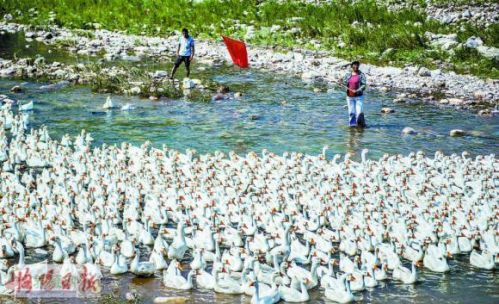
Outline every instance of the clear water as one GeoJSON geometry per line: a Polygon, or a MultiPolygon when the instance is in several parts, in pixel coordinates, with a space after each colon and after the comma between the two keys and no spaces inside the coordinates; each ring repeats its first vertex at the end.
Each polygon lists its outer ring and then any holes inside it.
{"type": "MultiPolygon", "coordinates": [[[[151,101],[134,97],[111,96],[119,104],[131,103],[138,108],[127,113],[119,110],[104,112],[101,107],[108,95],[95,94],[85,87],[70,87],[57,91],[45,92],[39,87],[47,83],[10,79],[0,79],[0,93],[19,100],[34,100],[36,109],[31,113],[32,127],[47,125],[53,137],[57,138],[66,133],[76,135],[83,128],[92,133],[98,144],[128,142],[140,144],[148,140],[158,147],[163,144],[178,149],[194,148],[201,153],[219,150],[241,153],[266,149],[276,153],[291,151],[316,154],[327,144],[330,148],[329,154],[351,152],[358,156],[362,149],[369,148],[369,157],[377,158],[386,153],[407,153],[421,149],[431,154],[438,150],[448,153],[460,153],[465,150],[473,154],[486,154],[499,152],[499,120],[495,118],[482,118],[464,111],[422,104],[415,100],[413,104],[393,104],[392,96],[369,91],[365,110],[369,128],[362,130],[348,129],[344,93],[334,88],[327,93],[325,86],[305,84],[300,80],[253,70],[241,71],[231,67],[203,67],[203,71],[194,69],[193,77],[212,80],[228,85],[232,91],[244,92],[244,99],[205,103],[177,100],[151,101]],[[464,129],[474,135],[455,138],[449,136],[449,131],[455,128],[464,129]],[[408,125],[421,133],[415,136],[401,136],[401,130],[408,125]],[[9,88],[21,83],[26,92],[18,94],[10,93],[9,88]],[[380,114],[381,104],[395,108],[394,114],[380,114]],[[322,92],[314,93],[314,87],[322,88],[322,92]]],[[[390,282],[373,290],[357,294],[363,302],[382,303],[459,303],[463,302],[484,303],[499,303],[499,284],[497,272],[472,269],[466,255],[450,261],[451,272],[443,275],[420,269],[420,282],[412,287],[390,282]]],[[[111,292],[123,298],[127,291],[134,290],[150,303],[155,296],[184,295],[196,303],[230,303],[249,302],[249,297],[229,296],[196,290],[191,292],[173,291],[162,286],[160,277],[153,279],[138,279],[130,275],[116,277],[106,274],[104,280],[106,293],[111,292]]],[[[19,57],[43,54],[50,60],[66,62],[96,60],[91,58],[76,58],[58,50],[48,53],[49,48],[33,41],[29,49],[23,48],[26,43],[20,35],[0,36],[0,57],[11,58],[16,51],[19,57]]],[[[172,64],[145,61],[137,64],[148,70],[164,69],[168,71],[172,64]]],[[[323,290],[314,290],[311,294],[314,303],[324,302],[323,290]]],[[[184,76],[182,68],[177,76],[184,76]]]]}

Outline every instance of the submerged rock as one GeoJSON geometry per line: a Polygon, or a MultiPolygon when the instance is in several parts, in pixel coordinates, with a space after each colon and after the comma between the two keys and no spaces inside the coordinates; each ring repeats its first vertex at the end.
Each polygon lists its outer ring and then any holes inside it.
{"type": "Polygon", "coordinates": [[[18,85],[15,86],[10,89],[11,92],[15,93],[19,93],[23,91],[23,89],[18,85]]]}
{"type": "Polygon", "coordinates": [[[402,130],[402,134],[407,135],[416,135],[417,133],[418,132],[414,129],[410,127],[406,127],[402,130]]]}
{"type": "Polygon", "coordinates": [[[450,131],[450,136],[453,137],[457,137],[464,136],[465,134],[465,132],[463,130],[459,129],[454,129],[450,131]]]}
{"type": "Polygon", "coordinates": [[[492,111],[489,109],[483,109],[484,110],[480,110],[478,113],[479,116],[483,116],[487,117],[492,116],[492,111]]]}
{"type": "Polygon", "coordinates": [[[41,86],[40,87],[41,90],[52,90],[61,89],[69,85],[70,83],[69,81],[63,80],[64,81],[60,81],[54,84],[45,85],[41,86]]]}
{"type": "Polygon", "coordinates": [[[384,107],[381,109],[381,113],[387,114],[389,113],[393,113],[396,111],[393,109],[388,107],[384,107]]]}

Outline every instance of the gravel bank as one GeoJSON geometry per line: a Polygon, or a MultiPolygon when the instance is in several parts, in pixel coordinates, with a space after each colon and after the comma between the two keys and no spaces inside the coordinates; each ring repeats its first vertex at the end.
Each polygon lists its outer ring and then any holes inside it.
{"type": "MultiPolygon", "coordinates": [[[[385,91],[396,91],[401,93],[399,101],[403,102],[404,94],[418,94],[425,102],[438,103],[463,108],[477,110],[495,108],[499,103],[499,80],[495,79],[484,80],[470,75],[459,75],[453,72],[444,72],[440,70],[429,70],[423,67],[413,66],[408,66],[404,68],[390,67],[382,67],[365,64],[361,68],[367,74],[369,87],[385,91]]],[[[61,28],[53,28],[48,31],[31,31],[30,26],[5,22],[0,24],[0,31],[10,32],[25,31],[26,37],[52,44],[61,43],[69,51],[81,54],[99,54],[104,53],[104,59],[111,60],[119,58],[131,60],[138,60],[142,57],[156,57],[174,54],[177,39],[174,35],[166,38],[130,35],[104,30],[97,30],[89,32],[77,31],[61,28]]],[[[277,51],[273,49],[249,46],[250,63],[252,67],[288,75],[301,77],[305,81],[322,81],[328,84],[337,84],[348,69],[348,62],[342,59],[331,57],[325,52],[317,52],[305,50],[277,51]]],[[[206,41],[197,41],[196,57],[199,62],[215,65],[230,60],[223,44],[218,42],[206,41]]],[[[0,74],[5,74],[5,70],[1,70],[0,74]]]]}

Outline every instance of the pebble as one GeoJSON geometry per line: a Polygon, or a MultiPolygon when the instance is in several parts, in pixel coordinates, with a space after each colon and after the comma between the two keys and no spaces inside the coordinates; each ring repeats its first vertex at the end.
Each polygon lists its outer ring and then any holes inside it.
{"type": "Polygon", "coordinates": [[[168,72],[160,70],[156,71],[152,74],[153,79],[154,78],[163,78],[168,76],[168,72]]]}
{"type": "Polygon", "coordinates": [[[23,91],[23,89],[19,86],[17,85],[13,87],[9,90],[14,93],[19,93],[23,91]]]}
{"type": "Polygon", "coordinates": [[[186,297],[156,297],[153,302],[153,303],[158,304],[181,304],[186,303],[189,299],[186,297]]]}
{"type": "Polygon", "coordinates": [[[225,85],[222,85],[218,87],[217,92],[218,93],[220,93],[225,94],[230,92],[230,88],[229,87],[225,85]]]}
{"type": "Polygon", "coordinates": [[[393,109],[388,107],[384,107],[381,109],[381,113],[387,114],[388,113],[393,113],[396,111],[393,109]]]}
{"type": "Polygon", "coordinates": [[[431,72],[428,68],[424,67],[421,67],[418,71],[418,75],[422,77],[429,77],[431,76],[431,72]]]}
{"type": "Polygon", "coordinates": [[[418,132],[414,129],[410,127],[406,127],[402,130],[402,134],[407,135],[416,135],[417,133],[418,132]]]}
{"type": "Polygon", "coordinates": [[[217,101],[222,100],[225,98],[224,94],[220,93],[216,93],[218,94],[215,94],[212,98],[213,101],[217,101]]]}
{"type": "Polygon", "coordinates": [[[491,116],[492,114],[492,113],[490,109],[483,109],[485,110],[480,110],[478,113],[479,116],[491,116]]]}
{"type": "Polygon", "coordinates": [[[458,106],[463,104],[465,102],[462,99],[458,98],[450,98],[449,97],[448,102],[450,105],[458,106]]]}
{"type": "Polygon", "coordinates": [[[137,298],[135,293],[131,292],[127,292],[125,295],[125,299],[128,301],[135,301],[137,298]]]}
{"type": "Polygon", "coordinates": [[[464,136],[465,134],[465,132],[463,130],[459,129],[454,129],[450,131],[450,136],[453,137],[457,137],[464,136]]]}
{"type": "Polygon", "coordinates": [[[130,89],[130,93],[136,95],[140,94],[141,90],[139,87],[133,87],[130,89]]]}
{"type": "Polygon", "coordinates": [[[237,92],[234,94],[234,98],[238,99],[242,98],[243,94],[241,92],[237,92]]]}

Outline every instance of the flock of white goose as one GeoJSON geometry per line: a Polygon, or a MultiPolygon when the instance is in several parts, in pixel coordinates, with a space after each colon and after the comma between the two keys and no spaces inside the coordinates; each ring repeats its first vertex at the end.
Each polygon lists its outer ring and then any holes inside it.
{"type": "Polygon", "coordinates": [[[301,302],[309,300],[308,289],[321,288],[326,299],[342,303],[355,301],[354,293],[377,286],[382,280],[396,280],[406,284],[417,283],[419,266],[434,272],[449,272],[449,260],[458,255],[469,255],[469,263],[477,269],[494,269],[498,261],[498,162],[494,155],[471,158],[466,154],[446,156],[438,152],[430,159],[420,152],[406,156],[386,155],[377,161],[367,159],[365,149],[359,162],[352,160],[350,154],[325,159],[326,148],[317,156],[289,153],[279,156],[264,150],[260,156],[252,152],[244,156],[220,153],[197,155],[192,149],[183,153],[164,147],[158,150],[146,143],[139,147],[124,143],[119,146],[92,147],[92,137],[84,131],[74,139],[66,135],[59,141],[51,139],[45,127],[27,132],[28,114],[15,114],[8,106],[0,110],[0,258],[18,263],[10,267],[3,261],[0,286],[5,286],[14,270],[25,264],[25,247],[47,253],[50,261],[67,266],[72,264],[87,265],[93,272],[118,275],[130,272],[138,276],[160,276],[166,287],[185,290],[196,288],[210,290],[218,293],[251,295],[251,303],[301,302]]]}

